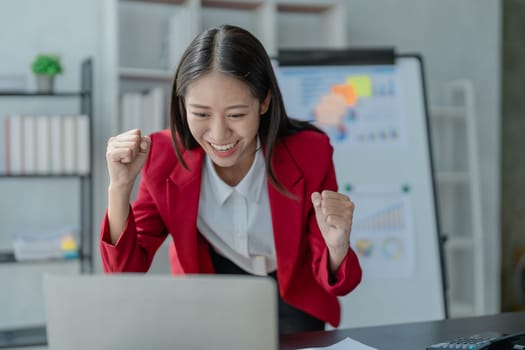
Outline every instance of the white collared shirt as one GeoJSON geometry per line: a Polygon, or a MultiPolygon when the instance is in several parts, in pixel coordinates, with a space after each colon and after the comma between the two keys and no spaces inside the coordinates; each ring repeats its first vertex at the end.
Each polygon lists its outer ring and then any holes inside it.
{"type": "Polygon", "coordinates": [[[255,158],[248,172],[238,185],[232,187],[225,183],[218,175],[210,158],[206,155],[204,160],[197,223],[197,227],[202,235],[206,238],[216,251],[249,273],[260,275],[265,275],[276,270],[276,260],[272,222],[268,193],[264,159],[258,140],[258,146],[255,158]]]}

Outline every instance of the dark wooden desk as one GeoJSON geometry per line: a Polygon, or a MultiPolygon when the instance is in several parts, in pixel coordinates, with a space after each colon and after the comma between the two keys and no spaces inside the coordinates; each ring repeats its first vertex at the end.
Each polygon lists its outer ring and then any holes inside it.
{"type": "Polygon", "coordinates": [[[510,333],[519,332],[525,332],[525,311],[515,313],[505,313],[496,315],[426,322],[401,324],[397,325],[344,329],[332,331],[303,333],[285,336],[281,338],[280,350],[289,350],[308,347],[329,346],[347,337],[352,338],[363,343],[381,350],[425,350],[428,345],[458,337],[467,336],[485,331],[498,331],[510,333]]]}
{"type": "MultiPolygon", "coordinates": [[[[525,332],[525,312],[507,313],[489,316],[416,323],[412,323],[397,325],[344,329],[332,331],[301,333],[282,337],[280,343],[280,350],[289,350],[307,347],[314,347],[331,345],[345,338],[349,337],[381,350],[425,350],[427,345],[462,336],[466,336],[485,331],[498,331],[510,333],[519,332],[525,332]]],[[[5,332],[5,337],[0,336],[0,348],[7,347],[46,345],[45,327],[37,327],[20,332],[5,332]]]]}

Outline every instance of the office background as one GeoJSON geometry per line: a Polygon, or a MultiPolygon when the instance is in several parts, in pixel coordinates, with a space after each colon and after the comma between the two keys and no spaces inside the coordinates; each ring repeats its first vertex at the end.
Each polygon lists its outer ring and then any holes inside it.
{"type": "MultiPolygon", "coordinates": [[[[399,1],[375,0],[353,0],[345,2],[344,28],[347,46],[394,46],[398,52],[420,52],[425,60],[429,105],[440,105],[443,99],[442,87],[445,83],[458,79],[469,79],[475,88],[478,138],[477,152],[480,160],[482,219],[485,238],[484,265],[486,298],[485,313],[493,313],[517,307],[511,286],[511,269],[516,257],[516,248],[525,245],[523,213],[524,199],[524,169],[519,154],[524,145],[519,133],[525,129],[522,116],[524,107],[519,94],[524,90],[522,61],[525,56],[525,47],[520,43],[523,33],[524,3],[520,1],[466,0],[403,0],[399,1]]],[[[56,89],[75,90],[80,85],[79,66],[84,57],[92,57],[94,62],[93,155],[94,159],[93,178],[94,191],[93,240],[97,248],[98,227],[106,206],[107,177],[104,160],[106,141],[118,129],[114,98],[118,85],[118,69],[115,58],[120,44],[118,34],[114,29],[117,2],[104,0],[7,0],[0,3],[0,74],[20,73],[26,76],[26,85],[30,90],[35,86],[29,67],[31,62],[37,52],[55,52],[61,55],[66,71],[56,80],[56,89]]],[[[302,42],[309,42],[308,34],[295,30],[293,26],[303,20],[292,15],[276,35],[287,41],[293,36],[302,42]]],[[[0,101],[0,116],[13,111],[30,113],[32,102],[24,102],[24,106],[19,106],[20,101],[0,101]]],[[[16,201],[16,195],[8,200],[2,199],[0,206],[2,218],[13,215],[24,216],[23,209],[14,213],[10,201],[16,201]]],[[[57,113],[71,109],[73,102],[55,103],[40,108],[41,113],[57,113]]],[[[19,272],[11,265],[2,265],[2,275],[11,278],[19,272]]],[[[162,273],[167,270],[164,256],[159,256],[153,270],[162,273]]],[[[0,305],[10,303],[5,292],[8,281],[1,281],[0,305]]],[[[101,270],[97,252],[95,248],[95,272],[101,270]]],[[[224,22],[231,22],[228,13],[219,14],[224,22]]],[[[55,196],[68,196],[69,191],[57,192],[55,196]]],[[[0,320],[0,325],[8,325],[14,320],[0,320]]],[[[137,40],[136,45],[146,45],[145,41],[137,40]]],[[[30,292],[23,297],[32,298],[30,292]]]]}

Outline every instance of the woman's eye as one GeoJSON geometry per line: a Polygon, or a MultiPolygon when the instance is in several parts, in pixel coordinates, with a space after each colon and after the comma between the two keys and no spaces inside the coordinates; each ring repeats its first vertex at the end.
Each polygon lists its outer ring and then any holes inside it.
{"type": "Polygon", "coordinates": [[[192,112],[193,115],[197,117],[206,117],[207,115],[206,113],[194,112],[192,112]]]}
{"type": "Polygon", "coordinates": [[[233,118],[240,118],[244,116],[246,114],[231,114],[229,115],[228,116],[228,117],[233,118]]]}

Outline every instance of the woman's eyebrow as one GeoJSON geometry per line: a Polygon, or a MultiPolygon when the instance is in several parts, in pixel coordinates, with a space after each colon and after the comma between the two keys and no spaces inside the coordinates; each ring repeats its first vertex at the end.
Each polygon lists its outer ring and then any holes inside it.
{"type": "Polygon", "coordinates": [[[189,104],[189,106],[193,107],[206,109],[210,109],[211,107],[203,105],[197,104],[189,104]]]}
{"type": "Polygon", "coordinates": [[[239,104],[235,105],[232,105],[227,107],[227,109],[242,108],[248,108],[249,106],[245,104],[239,104]]]}
{"type": "MultiPolygon", "coordinates": [[[[248,108],[249,106],[245,104],[235,104],[237,105],[232,105],[225,108],[227,109],[244,108],[248,108]]],[[[192,103],[187,105],[197,108],[207,109],[211,109],[211,107],[204,105],[192,103]]]]}

